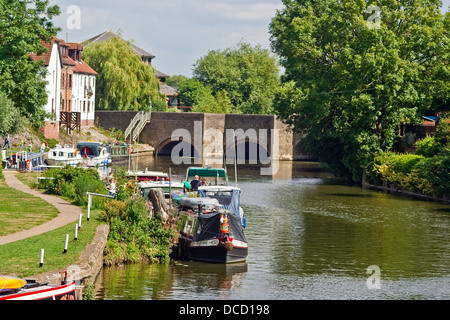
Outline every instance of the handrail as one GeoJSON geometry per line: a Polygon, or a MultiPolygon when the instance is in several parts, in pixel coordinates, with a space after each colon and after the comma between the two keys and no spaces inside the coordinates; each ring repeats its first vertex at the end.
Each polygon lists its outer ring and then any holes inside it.
{"type": "Polygon", "coordinates": [[[141,116],[141,112],[138,112],[131,121],[129,125],[125,131],[125,140],[131,133],[131,132],[135,126],[138,121],[139,121],[141,116]]]}
{"type": "Polygon", "coordinates": [[[137,138],[142,131],[146,124],[150,122],[151,118],[151,113],[149,112],[147,112],[142,115],[138,124],[137,125],[137,126],[133,132],[133,139],[135,142],[137,138]]]}

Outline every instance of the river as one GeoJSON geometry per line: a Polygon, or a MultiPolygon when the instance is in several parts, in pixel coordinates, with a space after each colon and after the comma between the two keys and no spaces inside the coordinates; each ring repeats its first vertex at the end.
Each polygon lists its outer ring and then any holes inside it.
{"type": "MultiPolygon", "coordinates": [[[[261,176],[258,168],[238,167],[238,184],[242,190],[241,203],[247,218],[246,236],[249,244],[249,253],[246,263],[226,265],[181,261],[174,261],[161,265],[134,264],[118,267],[104,267],[97,280],[95,298],[99,300],[222,300],[296,300],[301,299],[354,300],[380,299],[387,300],[438,300],[450,298],[449,238],[450,214],[450,205],[413,199],[408,197],[339,184],[325,172],[321,171],[316,163],[281,161],[278,174],[274,176],[261,176]]],[[[150,156],[140,156],[137,162],[139,169],[160,170],[167,172],[171,166],[175,181],[185,175],[186,166],[173,166],[168,158],[161,157],[157,159],[150,156]]],[[[228,171],[233,184],[234,170],[231,166],[228,171]]],[[[127,161],[114,161],[120,165],[127,165],[127,161]]]]}

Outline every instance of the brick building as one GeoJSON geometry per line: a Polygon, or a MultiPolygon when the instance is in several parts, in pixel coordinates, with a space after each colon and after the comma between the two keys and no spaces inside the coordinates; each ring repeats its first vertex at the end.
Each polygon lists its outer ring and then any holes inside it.
{"type": "Polygon", "coordinates": [[[39,56],[35,54],[31,53],[30,58],[35,61],[42,61],[47,70],[45,81],[47,81],[46,89],[48,96],[48,103],[43,107],[48,116],[41,130],[46,138],[58,139],[60,127],[69,132],[82,126],[90,126],[94,125],[95,106],[95,78],[97,74],[94,70],[81,59],[82,44],[74,43],[68,43],[58,38],[54,38],[49,42],[41,43],[47,48],[47,52],[39,56]]]}

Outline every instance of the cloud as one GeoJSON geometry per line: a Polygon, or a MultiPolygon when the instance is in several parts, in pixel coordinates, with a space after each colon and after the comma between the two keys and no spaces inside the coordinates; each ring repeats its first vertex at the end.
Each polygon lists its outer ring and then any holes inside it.
{"type": "MultiPolygon", "coordinates": [[[[155,55],[154,65],[163,72],[170,75],[179,74],[190,75],[195,61],[212,50],[223,49],[234,46],[239,41],[243,39],[254,45],[260,44],[264,47],[269,48],[269,25],[277,10],[283,8],[282,0],[129,0],[50,0],[52,4],[59,4],[62,14],[53,21],[63,29],[58,36],[65,39],[67,34],[70,41],[81,42],[105,31],[110,30],[115,31],[122,30],[123,37],[155,55]],[[71,5],[79,6],[81,10],[81,29],[75,29],[69,30],[66,26],[67,15],[66,8],[71,5]]],[[[448,11],[449,0],[443,0],[443,11],[448,11]]]]}

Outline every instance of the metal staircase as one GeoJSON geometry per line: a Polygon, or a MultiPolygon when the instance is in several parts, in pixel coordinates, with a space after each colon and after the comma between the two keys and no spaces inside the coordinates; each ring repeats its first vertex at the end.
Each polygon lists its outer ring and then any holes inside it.
{"type": "Polygon", "coordinates": [[[125,142],[129,138],[133,140],[134,142],[138,138],[143,129],[144,129],[145,125],[149,123],[151,119],[151,112],[147,112],[139,111],[131,121],[129,125],[125,131],[125,142]]]}

